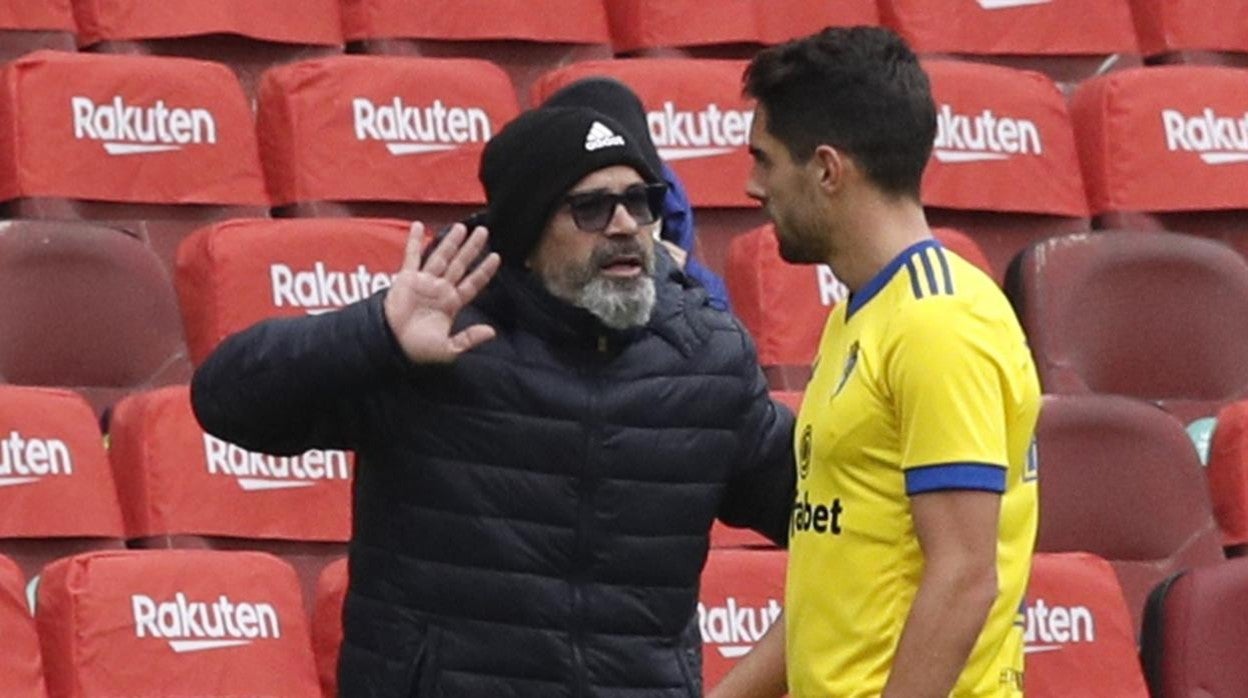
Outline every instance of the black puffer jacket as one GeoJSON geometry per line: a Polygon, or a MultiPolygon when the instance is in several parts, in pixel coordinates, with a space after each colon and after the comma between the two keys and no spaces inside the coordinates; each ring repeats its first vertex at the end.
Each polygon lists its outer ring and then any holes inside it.
{"type": "Polygon", "coordinates": [[[526,273],[504,269],[478,301],[461,313],[456,326],[484,322],[496,327],[499,337],[446,366],[421,367],[406,362],[384,322],[381,294],[327,316],[265,322],[225,341],[195,375],[192,394],[196,414],[207,431],[252,449],[291,454],[312,447],[354,448],[359,453],[339,690],[346,697],[479,696],[632,698],[701,695],[695,606],[713,518],[753,527],[783,541],[793,498],[792,415],[769,400],[751,343],[733,317],[707,307],[702,290],[687,287],[664,256],[656,311],[647,328],[613,333],[588,314],[549,297],[526,273]]]}

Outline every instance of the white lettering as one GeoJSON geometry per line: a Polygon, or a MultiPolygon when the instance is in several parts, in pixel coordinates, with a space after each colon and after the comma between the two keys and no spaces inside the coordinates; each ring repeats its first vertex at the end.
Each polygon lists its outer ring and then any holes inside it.
{"type": "Polygon", "coordinates": [[[190,601],[184,593],[177,592],[172,601],[159,602],[146,595],[137,594],[131,596],[133,618],[136,638],[159,638],[169,640],[232,639],[236,640],[281,639],[280,619],[275,608],[269,603],[232,602],[225,594],[212,602],[190,601]]]}
{"type": "Polygon", "coordinates": [[[11,431],[8,436],[0,440],[0,477],[13,476],[30,476],[73,475],[73,459],[67,444],[59,439],[26,438],[16,431],[11,431]]]}
{"type": "Polygon", "coordinates": [[[287,307],[302,308],[311,315],[339,308],[363,299],[393,283],[393,275],[385,273],[374,273],[361,264],[353,271],[333,271],[323,262],[316,262],[311,270],[297,272],[285,264],[270,264],[270,275],[273,303],[276,308],[287,307]]]}
{"type": "Polygon", "coordinates": [[[179,149],[187,144],[215,144],[217,140],[217,128],[214,116],[205,108],[168,107],[163,100],[157,100],[152,106],[144,107],[127,104],[123,96],[115,95],[109,104],[97,104],[89,97],[75,96],[70,98],[75,139],[102,141],[106,151],[114,155],[160,152],[179,149]]]}
{"type": "Polygon", "coordinates": [[[352,102],[355,137],[360,141],[372,140],[384,142],[392,154],[401,155],[452,149],[456,146],[471,143],[484,143],[492,137],[493,130],[487,111],[477,107],[447,107],[440,99],[427,106],[409,106],[396,96],[389,105],[380,106],[366,98],[355,98],[352,102]]]}
{"type": "Polygon", "coordinates": [[[236,478],[242,490],[257,491],[312,486],[318,481],[350,480],[349,458],[347,452],[339,450],[311,450],[296,456],[279,456],[250,452],[236,445],[205,433],[203,437],[206,466],[208,474],[236,478]]]}
{"type": "Polygon", "coordinates": [[[937,113],[937,131],[934,143],[934,155],[940,162],[966,162],[988,160],[1003,160],[1015,155],[1043,155],[1043,147],[1038,127],[1033,121],[999,116],[987,109],[974,116],[955,113],[951,105],[943,104],[937,113]]]}
{"type": "Polygon", "coordinates": [[[661,110],[648,112],[647,125],[653,141],[661,156],[668,160],[676,160],[707,157],[729,153],[746,146],[753,117],[752,111],[726,110],[713,102],[700,111],[689,111],[677,110],[674,102],[666,101],[661,110]]]}
{"type": "Polygon", "coordinates": [[[1167,149],[1172,152],[1184,151],[1198,153],[1203,161],[1209,164],[1222,164],[1248,162],[1248,111],[1239,117],[1218,115],[1212,108],[1205,108],[1200,115],[1189,117],[1174,109],[1163,110],[1161,114],[1167,149]]]}
{"type": "Polygon", "coordinates": [[[821,304],[825,306],[831,306],[844,300],[848,295],[848,289],[844,283],[837,279],[830,267],[825,264],[815,266],[817,277],[821,304]]]}
{"type": "Polygon", "coordinates": [[[1049,606],[1044,599],[1036,599],[1034,603],[1027,606],[1025,612],[1025,642],[1036,651],[1051,649],[1058,649],[1060,645],[1079,643],[1090,643],[1095,641],[1095,621],[1090,609],[1084,606],[1049,606]]]}
{"type": "Polygon", "coordinates": [[[780,603],[775,599],[769,599],[766,607],[741,606],[735,597],[728,597],[723,606],[715,606],[709,607],[702,603],[698,605],[699,626],[703,642],[716,644],[721,654],[726,657],[739,657],[748,652],[750,647],[762,637],[781,612],[780,603]]]}

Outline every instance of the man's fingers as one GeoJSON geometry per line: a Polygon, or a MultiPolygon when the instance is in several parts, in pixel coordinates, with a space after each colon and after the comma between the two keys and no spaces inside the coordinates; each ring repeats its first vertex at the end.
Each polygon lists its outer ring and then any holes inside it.
{"type": "Polygon", "coordinates": [[[449,341],[452,351],[456,354],[462,353],[493,339],[496,335],[494,328],[483,324],[479,324],[468,327],[451,337],[449,341]]]}
{"type": "Polygon", "coordinates": [[[437,276],[442,276],[446,270],[450,261],[459,250],[466,235],[466,227],[461,223],[457,223],[452,226],[450,231],[442,240],[437,243],[435,248],[425,263],[423,269],[427,273],[437,276]]]}
{"type": "Polygon", "coordinates": [[[404,257],[400,271],[405,270],[419,270],[424,243],[425,226],[419,221],[415,221],[411,224],[405,247],[404,257]]]}
{"type": "Polygon", "coordinates": [[[468,303],[473,299],[486,287],[501,265],[501,257],[496,253],[491,253],[470,273],[457,285],[456,289],[463,303],[468,303]]]}
{"type": "Polygon", "coordinates": [[[450,262],[443,276],[447,281],[454,285],[458,284],[470,267],[480,256],[485,247],[489,232],[483,226],[477,226],[468,237],[450,262]]]}

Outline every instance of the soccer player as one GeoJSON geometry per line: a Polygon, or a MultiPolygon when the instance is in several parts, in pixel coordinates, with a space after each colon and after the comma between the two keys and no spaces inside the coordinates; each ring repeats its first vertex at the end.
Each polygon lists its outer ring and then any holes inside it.
{"type": "Polygon", "coordinates": [[[1007,301],[991,279],[933,239],[919,200],[920,180],[932,146],[936,120],[928,79],[905,42],[884,28],[834,28],[759,53],[745,73],[746,92],[758,100],[750,141],[755,163],[747,190],[774,218],[781,255],[791,263],[827,263],[852,293],[829,317],[796,427],[798,489],[792,513],[785,617],[712,696],[775,696],[786,688],[794,698],[1021,696],[1024,640],[1019,612],[1028,578],[1037,522],[1037,484],[1031,445],[1041,399],[1038,380],[1025,338],[1007,301]]]}

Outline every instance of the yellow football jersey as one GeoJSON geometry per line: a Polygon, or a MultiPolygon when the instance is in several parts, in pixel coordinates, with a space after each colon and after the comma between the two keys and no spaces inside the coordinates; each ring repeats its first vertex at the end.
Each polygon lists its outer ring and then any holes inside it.
{"type": "Polygon", "coordinates": [[[896,648],[921,577],[923,560],[910,513],[910,495],[949,489],[975,489],[1002,493],[998,538],[998,597],[953,693],[960,698],[1022,695],[1023,631],[1020,610],[1029,574],[1037,523],[1037,488],[1032,441],[1040,404],[1040,386],[1025,338],[1008,301],[989,277],[933,240],[925,240],[909,248],[830,314],[797,423],[798,487],[792,518],[786,601],[788,680],[793,698],[848,698],[879,695],[886,683],[896,648]]]}

